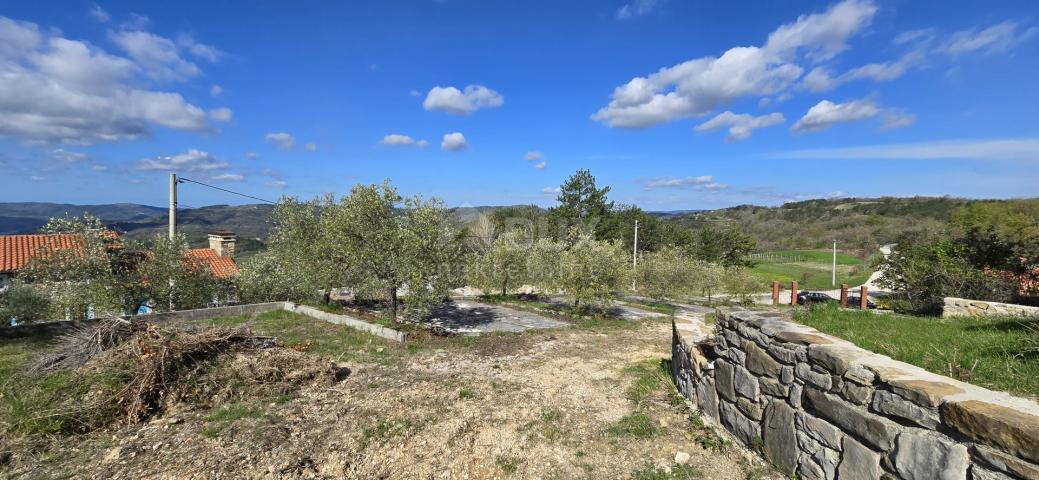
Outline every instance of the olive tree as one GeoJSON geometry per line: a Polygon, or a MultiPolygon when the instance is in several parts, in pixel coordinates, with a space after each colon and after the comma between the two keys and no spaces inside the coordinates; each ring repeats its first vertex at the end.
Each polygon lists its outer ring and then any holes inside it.
{"type": "Polygon", "coordinates": [[[531,247],[526,234],[522,230],[512,229],[497,237],[486,251],[481,255],[474,255],[468,273],[469,279],[471,284],[485,291],[495,290],[500,291],[502,295],[506,295],[510,287],[525,282],[527,278],[527,262],[531,247]]]}
{"type": "Polygon", "coordinates": [[[634,271],[636,288],[638,292],[652,298],[661,300],[695,294],[697,287],[698,262],[687,255],[678,247],[668,247],[657,251],[648,253],[641,257],[634,271]]]}
{"type": "Polygon", "coordinates": [[[579,307],[581,303],[607,299],[624,284],[627,277],[626,256],[618,243],[612,242],[596,241],[589,235],[572,231],[570,241],[566,244],[543,239],[536,242],[531,253],[528,268],[540,285],[547,290],[556,289],[573,298],[575,307],[579,307]]]}
{"type": "Polygon", "coordinates": [[[215,297],[225,293],[230,286],[215,277],[208,262],[188,255],[188,244],[185,236],[177,235],[172,239],[160,234],[153,238],[146,253],[137,266],[133,292],[134,298],[149,298],[155,301],[158,310],[181,310],[207,307],[215,297]]]}

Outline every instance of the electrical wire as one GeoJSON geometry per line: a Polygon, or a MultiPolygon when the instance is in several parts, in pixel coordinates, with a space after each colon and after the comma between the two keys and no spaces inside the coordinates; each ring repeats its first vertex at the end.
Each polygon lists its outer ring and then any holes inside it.
{"type": "Polygon", "coordinates": [[[194,180],[182,177],[177,177],[179,182],[188,182],[193,183],[214,189],[252,199],[264,202],[271,204],[277,204],[277,202],[272,201],[265,199],[242,193],[218,187],[194,180]]]}

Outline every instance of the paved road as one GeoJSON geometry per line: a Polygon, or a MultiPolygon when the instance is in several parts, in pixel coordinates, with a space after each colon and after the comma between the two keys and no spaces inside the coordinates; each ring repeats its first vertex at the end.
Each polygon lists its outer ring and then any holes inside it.
{"type": "Polygon", "coordinates": [[[423,322],[446,330],[453,333],[472,335],[491,332],[520,332],[532,329],[543,329],[568,327],[568,323],[529,312],[514,309],[498,305],[487,304],[465,299],[452,301],[433,310],[429,316],[423,322]]]}

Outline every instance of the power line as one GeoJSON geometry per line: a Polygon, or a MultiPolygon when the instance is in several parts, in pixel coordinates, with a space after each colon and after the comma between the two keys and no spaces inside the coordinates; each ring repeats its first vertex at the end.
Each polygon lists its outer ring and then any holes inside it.
{"type": "Polygon", "coordinates": [[[264,202],[271,204],[278,204],[276,202],[261,198],[238,192],[207,184],[202,182],[197,181],[182,177],[178,177],[179,182],[189,182],[197,184],[214,189],[252,199],[264,202]]]}

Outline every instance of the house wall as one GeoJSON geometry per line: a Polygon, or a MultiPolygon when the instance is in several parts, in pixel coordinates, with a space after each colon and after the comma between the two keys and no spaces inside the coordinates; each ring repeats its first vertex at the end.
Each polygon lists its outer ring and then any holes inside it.
{"type": "Polygon", "coordinates": [[[804,479],[975,479],[982,480],[1039,479],[1039,406],[1036,402],[966,384],[859,348],[850,343],[787,320],[780,313],[721,310],[715,330],[707,329],[699,319],[675,319],[673,331],[672,371],[677,388],[708,417],[735,436],[743,445],[758,450],[782,472],[804,479]]]}

